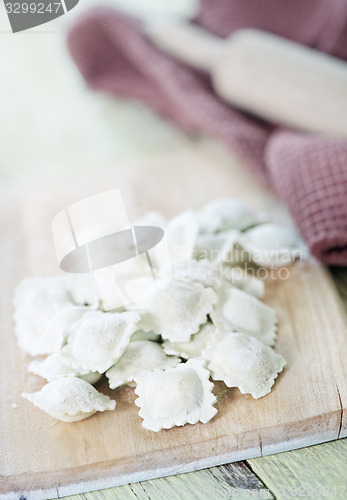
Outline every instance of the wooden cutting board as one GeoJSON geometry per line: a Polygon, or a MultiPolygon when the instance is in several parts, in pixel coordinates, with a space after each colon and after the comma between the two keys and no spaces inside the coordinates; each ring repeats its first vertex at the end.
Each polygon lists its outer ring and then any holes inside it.
{"type": "Polygon", "coordinates": [[[218,196],[237,196],[256,209],[269,211],[276,220],[290,222],[287,212],[274,197],[259,186],[237,162],[220,147],[208,142],[138,165],[114,167],[87,173],[83,176],[52,180],[38,185],[24,185],[2,193],[1,210],[1,290],[0,381],[2,417],[0,426],[1,466],[0,498],[19,499],[22,494],[25,498],[46,499],[178,473],[301,447],[347,436],[347,367],[344,361],[347,350],[346,318],[329,272],[313,259],[291,266],[287,280],[276,276],[267,280],[265,301],[279,312],[279,332],[276,350],[288,360],[287,368],[278,378],[270,395],[258,400],[218,383],[215,387],[218,415],[208,424],[188,425],[154,433],[143,429],[134,402],[136,397],[132,388],[123,387],[111,392],[103,382],[97,387],[117,401],[117,411],[98,414],[84,421],[69,424],[56,421],[21,398],[21,393],[39,390],[43,385],[43,380],[27,372],[28,356],[17,348],[13,334],[12,305],[13,287],[25,276],[57,274],[58,269],[51,237],[51,220],[56,213],[71,202],[112,187],[120,187],[130,216],[135,217],[150,209],[159,209],[169,216],[187,208],[198,208],[205,202],[218,196]]]}

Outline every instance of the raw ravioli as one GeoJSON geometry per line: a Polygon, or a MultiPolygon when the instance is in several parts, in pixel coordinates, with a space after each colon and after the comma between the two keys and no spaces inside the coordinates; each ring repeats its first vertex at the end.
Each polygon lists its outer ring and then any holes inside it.
{"type": "Polygon", "coordinates": [[[218,302],[215,308],[210,315],[212,321],[217,328],[221,330],[230,330],[244,332],[256,338],[265,344],[271,346],[275,343],[277,328],[277,319],[275,310],[260,301],[254,297],[236,288],[228,286],[225,286],[218,291],[218,302]]]}
{"type": "Polygon", "coordinates": [[[241,268],[237,267],[224,267],[223,272],[223,277],[227,279],[231,284],[249,294],[257,298],[263,298],[265,294],[265,286],[264,281],[257,278],[249,273],[245,270],[241,268]]]}
{"type": "Polygon", "coordinates": [[[151,331],[146,332],[140,329],[137,329],[132,335],[130,339],[130,342],[141,341],[150,340],[148,341],[158,342],[160,339],[160,335],[155,333],[151,331]]]}
{"type": "Polygon", "coordinates": [[[149,341],[135,341],[130,343],[121,357],[106,373],[106,377],[108,378],[110,388],[114,389],[119,386],[126,383],[132,382],[137,375],[142,371],[147,370],[152,370],[158,368],[166,368],[176,366],[180,361],[177,357],[171,356],[167,356],[159,344],[149,341]]]}
{"type": "Polygon", "coordinates": [[[181,262],[174,262],[172,268],[172,273],[174,278],[178,280],[198,282],[202,284],[207,287],[215,287],[219,285],[220,281],[220,270],[218,266],[213,265],[210,261],[206,259],[200,260],[189,260],[181,262]]]}
{"type": "Polygon", "coordinates": [[[298,259],[302,259],[307,258],[308,253],[307,248],[295,231],[286,227],[271,223],[266,223],[250,229],[241,235],[239,239],[239,243],[249,255],[253,262],[261,266],[269,267],[271,266],[276,267],[285,266],[298,259]]]}
{"type": "Polygon", "coordinates": [[[59,309],[74,308],[72,300],[66,285],[66,281],[64,276],[56,276],[58,277],[40,278],[26,278],[18,285],[15,291],[14,301],[15,313],[14,311],[15,327],[18,344],[25,351],[32,355],[49,353],[53,352],[61,347],[62,338],[53,339],[53,345],[43,347],[40,342],[44,343],[43,339],[48,323],[59,309]]]}
{"type": "Polygon", "coordinates": [[[100,305],[100,301],[95,281],[91,274],[79,273],[72,274],[68,274],[67,277],[66,276],[68,289],[71,296],[72,301],[77,305],[88,306],[93,309],[97,309],[100,305]]]}
{"type": "Polygon", "coordinates": [[[208,203],[200,210],[198,214],[200,226],[200,233],[214,233],[231,229],[236,229],[243,230],[265,220],[265,217],[261,214],[256,214],[239,200],[234,198],[219,198],[208,203]]]}
{"type": "Polygon", "coordinates": [[[89,417],[98,411],[102,412],[106,410],[114,410],[116,405],[116,401],[112,400],[107,396],[100,393],[91,385],[87,382],[79,378],[71,377],[64,377],[56,380],[45,385],[40,391],[33,393],[22,393],[23,397],[56,419],[66,422],[70,422],[79,421],[89,417]]]}
{"type": "Polygon", "coordinates": [[[208,259],[214,262],[221,262],[230,261],[233,249],[238,240],[240,232],[232,229],[214,234],[204,234],[198,235],[195,248],[196,257],[199,259],[208,259]]]}
{"type": "Polygon", "coordinates": [[[221,336],[219,342],[215,343],[213,347],[205,349],[204,356],[209,360],[208,367],[214,380],[222,380],[229,387],[238,387],[242,394],[251,394],[253,398],[257,399],[266,395],[270,392],[276,377],[282,370],[286,363],[283,357],[275,352],[272,348],[266,346],[251,336],[241,333],[232,332],[226,335],[221,336]]]}
{"type": "Polygon", "coordinates": [[[120,357],[129,343],[131,336],[137,328],[137,324],[140,318],[136,312],[106,313],[98,311],[87,313],[83,318],[71,326],[67,344],[62,351],[68,364],[77,369],[103,373],[115,363],[120,357]]]}
{"type": "Polygon", "coordinates": [[[138,327],[146,331],[150,330],[156,333],[161,334],[164,339],[168,339],[172,341],[183,342],[189,341],[191,335],[198,332],[200,325],[206,323],[208,314],[212,311],[213,305],[217,302],[217,297],[212,288],[204,288],[202,284],[195,282],[191,282],[172,279],[165,287],[132,307],[141,313],[141,320],[138,327]]]}
{"type": "Polygon", "coordinates": [[[209,381],[210,373],[204,367],[204,361],[191,359],[185,363],[178,364],[175,368],[169,368],[165,370],[143,371],[134,379],[137,384],[135,391],[139,397],[134,403],[140,407],[139,415],[143,418],[143,428],[157,432],[163,429],[168,429],[174,426],[182,426],[187,423],[194,424],[200,422],[207,423],[218,411],[213,407],[217,398],[212,394],[213,384],[209,381]]]}
{"type": "Polygon", "coordinates": [[[58,310],[47,323],[46,327],[43,330],[37,345],[37,354],[49,354],[59,352],[62,347],[66,344],[69,333],[69,329],[73,323],[81,319],[89,310],[88,308],[75,306],[73,307],[68,307],[58,310]]]}
{"type": "Polygon", "coordinates": [[[29,365],[29,371],[40,376],[50,382],[59,378],[70,376],[82,378],[91,384],[97,383],[101,379],[101,374],[97,372],[90,372],[86,370],[77,370],[67,363],[66,357],[60,351],[52,354],[43,360],[34,360],[29,365]]]}
{"type": "Polygon", "coordinates": [[[202,326],[198,333],[194,334],[191,338],[189,342],[171,342],[167,340],[162,344],[163,349],[167,354],[172,355],[176,355],[181,357],[185,359],[194,358],[202,358],[202,352],[206,349],[207,345],[211,344],[212,339],[218,334],[218,330],[212,323],[207,323],[202,326]]]}
{"type": "Polygon", "coordinates": [[[165,230],[165,234],[172,261],[183,261],[191,259],[193,256],[198,230],[198,221],[196,216],[193,211],[186,211],[175,217],[170,220],[165,230]]]}

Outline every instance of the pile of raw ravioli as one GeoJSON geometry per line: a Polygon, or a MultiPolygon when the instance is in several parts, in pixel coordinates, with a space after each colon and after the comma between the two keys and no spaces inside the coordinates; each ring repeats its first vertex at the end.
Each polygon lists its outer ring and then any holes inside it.
{"type": "Polygon", "coordinates": [[[197,212],[184,212],[168,221],[158,212],[150,212],[135,224],[159,226],[164,229],[172,261],[172,278],[161,288],[121,312],[103,312],[90,275],[65,275],[42,278],[26,278],[17,287],[14,297],[16,333],[19,346],[35,358],[29,365],[29,371],[45,379],[47,383],[39,392],[24,393],[23,397],[56,419],[67,422],[82,420],[99,411],[115,410],[116,401],[99,392],[94,386],[105,373],[111,390],[124,384],[135,385],[136,401],[144,428],[154,431],[211,420],[216,413],[213,380],[222,381],[228,386],[259,399],[269,393],[278,374],[286,364],[284,358],[273,350],[276,338],[277,320],[275,311],[260,300],[264,295],[264,282],[251,274],[249,270],[283,266],[307,255],[307,250],[297,234],[290,229],[268,222],[264,215],[255,213],[236,199],[222,198],[209,203],[197,212]]]}

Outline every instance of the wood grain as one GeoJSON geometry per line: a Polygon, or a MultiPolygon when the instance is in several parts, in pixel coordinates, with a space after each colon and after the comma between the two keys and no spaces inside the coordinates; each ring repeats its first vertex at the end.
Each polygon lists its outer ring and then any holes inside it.
{"type": "Polygon", "coordinates": [[[272,494],[264,486],[248,467],[242,463],[236,463],[193,472],[131,484],[84,494],[67,497],[67,500],[143,500],[147,499],[156,500],[170,499],[195,500],[211,500],[211,498],[230,498],[234,496],[238,498],[249,498],[256,495],[263,499],[269,500],[274,498],[272,494]]]}
{"type": "Polygon", "coordinates": [[[130,215],[135,217],[147,209],[158,208],[171,215],[185,208],[197,208],[206,201],[217,196],[236,195],[258,209],[265,209],[273,213],[275,218],[288,220],[288,216],[277,200],[257,185],[224,151],[216,146],[205,144],[170,156],[127,168],[115,168],[79,179],[69,178],[69,182],[48,184],[9,192],[5,201],[7,211],[2,211],[2,230],[7,236],[1,247],[1,270],[3,291],[1,295],[1,389],[5,400],[0,439],[4,452],[1,458],[1,480],[0,493],[43,491],[41,498],[49,498],[187,471],[291,449],[341,437],[347,433],[346,417],[347,389],[343,382],[347,377],[343,356],[347,346],[345,316],[329,273],[313,259],[290,268],[288,280],[277,277],[267,283],[266,301],[278,310],[280,326],[276,350],[286,357],[289,366],[279,377],[271,394],[257,401],[234,390],[226,391],[223,384],[216,384],[219,414],[207,425],[201,424],[152,433],[143,429],[133,402],[135,397],[132,389],[126,387],[112,392],[103,383],[98,388],[117,400],[117,411],[96,415],[85,421],[69,424],[57,422],[22,399],[19,393],[37,390],[44,384],[38,377],[28,375],[26,368],[29,359],[15,345],[12,320],[10,314],[13,288],[25,275],[45,275],[55,273],[57,266],[50,237],[50,223],[55,213],[72,201],[113,186],[121,187],[130,215]]]}
{"type": "Polygon", "coordinates": [[[347,440],[338,440],[333,442],[298,450],[292,451],[258,459],[248,461],[252,469],[264,482],[277,498],[288,498],[297,496],[301,493],[301,497],[326,498],[347,498],[347,475],[346,471],[347,457],[347,440]]]}

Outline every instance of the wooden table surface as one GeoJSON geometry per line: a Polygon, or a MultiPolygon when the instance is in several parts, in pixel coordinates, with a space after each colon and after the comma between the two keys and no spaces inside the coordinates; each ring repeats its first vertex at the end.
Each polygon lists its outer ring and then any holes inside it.
{"type": "MultiPolygon", "coordinates": [[[[68,500],[113,500],[117,499],[138,500],[186,499],[209,500],[217,498],[251,498],[276,499],[300,497],[305,498],[347,498],[347,438],[301,449],[230,464],[184,474],[116,487],[89,493],[65,497],[68,500]]],[[[347,313],[347,269],[337,268],[331,270],[334,279],[347,313]]]]}

